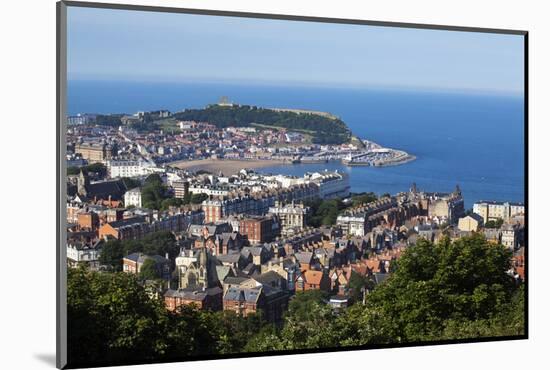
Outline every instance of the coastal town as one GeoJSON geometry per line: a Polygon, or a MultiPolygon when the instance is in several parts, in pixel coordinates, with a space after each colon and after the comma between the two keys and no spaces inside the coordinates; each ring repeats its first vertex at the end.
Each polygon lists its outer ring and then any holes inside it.
{"type": "MultiPolygon", "coordinates": [[[[214,169],[225,172],[224,169],[235,172],[243,168],[251,169],[273,165],[296,163],[325,163],[329,161],[340,161],[349,166],[381,166],[398,165],[414,160],[414,156],[401,150],[387,148],[368,140],[361,140],[353,136],[341,143],[322,131],[324,143],[318,143],[312,130],[285,128],[275,124],[267,125],[253,122],[245,126],[218,127],[210,122],[177,120],[177,115],[165,110],[152,112],[138,112],[132,115],[106,115],[85,114],[68,117],[69,128],[66,141],[72,144],[68,151],[71,155],[67,164],[69,167],[85,165],[87,159],[78,153],[88,151],[97,153],[95,159],[103,161],[116,160],[115,166],[124,166],[124,161],[133,161],[136,174],[144,174],[148,167],[164,164],[183,169],[214,169]]],[[[321,118],[330,123],[337,118],[324,112],[274,109],[274,112],[289,114],[296,117],[321,118]]],[[[230,109],[236,105],[222,102],[210,106],[230,109]]]]}
{"type": "MultiPolygon", "coordinates": [[[[436,243],[444,239],[455,240],[474,234],[482,235],[488,242],[505,246],[513,255],[509,275],[519,282],[525,279],[524,254],[525,246],[525,206],[521,203],[482,199],[466,210],[460,186],[429,193],[413,184],[408,191],[393,194],[353,193],[347,173],[335,171],[308,172],[301,176],[259,173],[256,169],[274,164],[317,163],[338,160],[349,165],[383,166],[403,163],[415,159],[412,155],[365,140],[334,144],[316,144],[308,132],[260,125],[219,127],[207,121],[176,120],[171,112],[161,111],[114,116],[88,115],[69,116],[67,132],[67,263],[70,268],[82,267],[105,274],[118,271],[135,275],[151,297],[162,299],[167,310],[176,312],[184,306],[211,311],[232,311],[243,317],[261,312],[266,321],[276,323],[282,320],[291,301],[301,292],[323,291],[324,301],[336,314],[350,306],[367,302],[370,293],[389,278],[403,253],[421,239],[436,243]]],[[[292,114],[315,114],[307,110],[292,114]]]]}

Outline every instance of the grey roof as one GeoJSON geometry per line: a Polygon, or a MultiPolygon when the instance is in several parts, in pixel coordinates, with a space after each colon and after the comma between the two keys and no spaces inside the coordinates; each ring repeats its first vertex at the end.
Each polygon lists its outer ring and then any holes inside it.
{"type": "Polygon", "coordinates": [[[246,267],[241,270],[248,275],[250,275],[255,271],[255,267],[256,267],[253,263],[249,263],[246,267]]]}
{"type": "Polygon", "coordinates": [[[260,256],[263,250],[265,250],[266,249],[262,246],[256,246],[254,247],[244,247],[241,252],[242,253],[246,255],[247,253],[251,253],[254,256],[260,256]]]}
{"type": "Polygon", "coordinates": [[[272,282],[279,282],[282,278],[277,272],[273,271],[268,271],[253,278],[257,281],[262,284],[268,285],[272,286],[272,282]]]}
{"type": "Polygon", "coordinates": [[[111,222],[107,223],[114,228],[118,228],[144,223],[146,222],[146,218],[143,216],[137,216],[139,217],[134,217],[126,219],[111,222]]]}
{"type": "Polygon", "coordinates": [[[299,263],[310,263],[312,259],[313,255],[313,253],[311,252],[299,252],[294,254],[299,263]]]}
{"type": "Polygon", "coordinates": [[[512,206],[524,206],[524,203],[520,202],[508,202],[489,200],[481,200],[475,203],[485,203],[495,205],[503,205],[506,203],[507,203],[512,206]]]}
{"type": "Polygon", "coordinates": [[[231,277],[227,276],[223,281],[224,284],[229,284],[238,285],[246,281],[250,279],[247,277],[231,277]]]}
{"type": "Polygon", "coordinates": [[[230,254],[225,254],[217,255],[216,257],[218,260],[219,261],[223,263],[237,263],[242,257],[243,256],[239,253],[228,253],[230,254]]]}
{"type": "Polygon", "coordinates": [[[262,293],[264,287],[246,288],[234,287],[230,287],[226,292],[224,296],[224,300],[236,301],[245,302],[256,303],[262,293]]]}
{"type": "Polygon", "coordinates": [[[165,292],[165,297],[176,297],[193,300],[198,300],[202,301],[208,296],[216,295],[221,293],[224,291],[218,286],[210,288],[204,290],[186,289],[182,289],[174,290],[170,289],[165,292]]]}
{"type": "Polygon", "coordinates": [[[223,281],[231,272],[231,267],[227,266],[223,266],[217,265],[215,267],[217,276],[219,281],[223,281]]]}
{"type": "Polygon", "coordinates": [[[170,262],[169,260],[161,256],[157,255],[149,256],[145,254],[138,252],[125,256],[124,258],[135,262],[142,263],[147,259],[152,259],[157,263],[166,263],[170,262]]]}
{"type": "Polygon", "coordinates": [[[318,255],[325,255],[328,257],[334,257],[335,251],[335,249],[331,248],[319,248],[315,249],[315,254],[318,255]]]}
{"type": "Polygon", "coordinates": [[[110,196],[114,200],[121,200],[126,190],[124,183],[120,180],[112,180],[110,181],[104,181],[92,183],[86,186],[86,190],[88,198],[93,198],[94,196],[99,198],[106,199],[110,196]]]}

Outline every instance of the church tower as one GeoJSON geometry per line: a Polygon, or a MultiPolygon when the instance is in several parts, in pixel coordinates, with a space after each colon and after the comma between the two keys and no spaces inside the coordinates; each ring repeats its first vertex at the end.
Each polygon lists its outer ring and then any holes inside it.
{"type": "Polygon", "coordinates": [[[80,173],[77,182],[77,190],[78,194],[85,196],[87,195],[87,190],[86,190],[90,184],[90,182],[89,178],[87,174],[84,174],[83,170],[81,168],[80,173]]]}

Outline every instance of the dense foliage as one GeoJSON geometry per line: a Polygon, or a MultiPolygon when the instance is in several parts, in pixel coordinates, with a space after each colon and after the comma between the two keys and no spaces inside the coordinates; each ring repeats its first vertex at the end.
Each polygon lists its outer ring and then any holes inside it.
{"type": "Polygon", "coordinates": [[[498,220],[489,220],[484,224],[485,228],[500,228],[503,224],[504,220],[501,218],[496,219],[498,220]]]}
{"type": "Polygon", "coordinates": [[[98,162],[81,167],[68,167],[67,170],[67,175],[78,175],[82,169],[83,173],[89,174],[94,173],[99,177],[105,177],[107,174],[107,170],[106,166],[102,163],[98,162]]]}
{"type": "Polygon", "coordinates": [[[160,276],[155,260],[151,258],[147,258],[143,263],[140,270],[139,276],[140,280],[155,280],[160,278],[160,276]]]}
{"type": "Polygon", "coordinates": [[[524,328],[524,290],[506,273],[510,266],[510,252],[502,246],[489,243],[479,234],[452,242],[445,240],[437,244],[422,240],[415,246],[407,250],[397,264],[395,271],[387,281],[373,290],[367,297],[366,305],[356,304],[334,318],[318,322],[329,315],[327,306],[321,301],[308,300],[310,316],[305,316],[299,311],[290,310],[281,331],[261,332],[251,339],[249,346],[263,350],[339,347],[345,345],[362,345],[386,343],[400,343],[424,341],[522,335],[524,328]]]}
{"type": "Polygon", "coordinates": [[[91,272],[82,267],[77,269],[69,269],[67,302],[68,318],[68,359],[71,366],[91,366],[140,363],[152,361],[165,361],[201,355],[235,353],[242,351],[250,337],[266,326],[260,314],[242,318],[229,311],[218,312],[200,311],[194,307],[182,306],[177,313],[168,312],[160,299],[150,297],[134,275],[120,272],[114,273],[103,273],[91,272]]]}
{"type": "Polygon", "coordinates": [[[318,198],[317,199],[305,202],[306,206],[310,207],[311,211],[311,214],[307,222],[309,226],[318,227],[322,225],[331,225],[335,224],[337,219],[338,213],[346,207],[341,199],[335,199],[325,200],[318,198]]]}
{"type": "Polygon", "coordinates": [[[113,114],[109,115],[97,115],[95,119],[95,123],[98,125],[116,127],[122,125],[121,118],[124,115],[120,114],[113,114]]]}
{"type": "Polygon", "coordinates": [[[180,120],[190,120],[200,122],[207,122],[222,128],[231,126],[246,127],[254,123],[268,126],[279,127],[290,129],[311,131],[313,135],[313,142],[321,144],[338,144],[350,142],[351,136],[351,132],[343,121],[339,119],[324,116],[316,114],[279,111],[252,106],[245,105],[233,106],[226,106],[212,105],[202,109],[190,109],[174,114],[174,118],[180,120]]]}
{"type": "Polygon", "coordinates": [[[208,195],[201,193],[196,194],[190,193],[183,199],[173,197],[169,192],[167,187],[163,184],[162,180],[158,174],[152,174],[145,179],[142,191],[142,207],[157,210],[166,210],[170,207],[178,207],[189,204],[199,204],[208,198],[208,195]]]}
{"type": "Polygon", "coordinates": [[[127,189],[133,189],[141,186],[141,181],[140,181],[137,179],[129,177],[123,177],[121,179],[127,189]]]}
{"type": "Polygon", "coordinates": [[[137,240],[112,240],[105,242],[102,248],[99,260],[101,264],[109,266],[115,271],[122,271],[122,258],[132,253],[140,252],[149,255],[157,255],[164,256],[167,252],[171,258],[175,258],[178,254],[179,250],[176,245],[174,235],[167,231],[160,231],[146,235],[144,238],[137,240]]]}
{"type": "MultiPolygon", "coordinates": [[[[510,252],[502,246],[489,243],[479,234],[452,241],[446,239],[436,244],[422,239],[416,245],[407,249],[399,260],[391,277],[368,294],[365,306],[359,301],[336,315],[326,303],[328,296],[320,291],[298,292],[291,301],[283,323],[275,325],[263,321],[260,314],[243,319],[230,312],[198,311],[191,307],[183,307],[179,313],[171,313],[165,310],[160,301],[148,297],[134,275],[119,273],[93,273],[82,268],[68,271],[69,357],[73,363],[94,364],[122,361],[137,362],[152,360],[182,359],[189,356],[264,351],[324,348],[376,344],[523,335],[524,331],[524,287],[516,282],[506,273],[510,266],[510,252]]],[[[352,278],[359,287],[367,282],[352,278]]]]}
{"type": "Polygon", "coordinates": [[[370,192],[367,193],[357,193],[350,195],[351,202],[345,203],[339,198],[331,199],[323,199],[319,198],[305,202],[305,205],[311,208],[311,214],[308,220],[308,226],[318,227],[322,225],[335,225],[339,213],[345,209],[354,206],[358,206],[375,201],[379,198],[374,193],[370,192]]]}
{"type": "Polygon", "coordinates": [[[368,193],[353,194],[351,198],[352,200],[352,205],[355,206],[359,206],[373,202],[377,200],[378,200],[378,198],[375,193],[371,192],[366,192],[368,193]]]}
{"type": "Polygon", "coordinates": [[[170,197],[168,193],[167,187],[163,183],[161,177],[157,174],[152,174],[145,179],[143,187],[141,191],[142,202],[142,206],[146,208],[158,210],[162,208],[162,202],[170,197]]]}

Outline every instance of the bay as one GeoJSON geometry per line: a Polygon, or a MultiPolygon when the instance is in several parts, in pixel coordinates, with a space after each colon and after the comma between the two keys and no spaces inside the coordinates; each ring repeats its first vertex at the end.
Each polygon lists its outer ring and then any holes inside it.
{"type": "Polygon", "coordinates": [[[321,164],[305,164],[268,167],[260,171],[301,176],[304,172],[328,169],[348,172],[353,192],[372,191],[378,194],[406,191],[414,181],[419,188],[429,191],[452,191],[457,184],[462,188],[467,208],[479,199],[524,202],[524,97],[483,93],[367,88],[267,85],[236,83],[200,82],[165,83],[161,82],[95,81],[68,81],[68,113],[134,113],[138,111],[165,109],[176,111],[188,108],[199,108],[218,101],[221,96],[228,96],[231,101],[242,104],[327,111],[340,117],[357,136],[393,148],[404,150],[416,156],[416,160],[403,165],[388,167],[348,167],[336,162],[321,164]]]}

